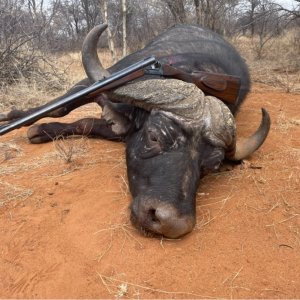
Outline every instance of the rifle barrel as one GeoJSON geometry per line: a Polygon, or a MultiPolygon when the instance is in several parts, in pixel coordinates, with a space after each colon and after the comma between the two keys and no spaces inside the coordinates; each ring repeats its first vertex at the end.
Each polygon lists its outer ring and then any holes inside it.
{"type": "Polygon", "coordinates": [[[84,89],[75,93],[65,97],[53,103],[49,104],[38,110],[28,115],[6,124],[0,126],[0,136],[13,130],[19,128],[28,123],[34,122],[44,117],[48,113],[73,101],[77,99],[88,95],[93,92],[97,91],[99,89],[104,87],[109,84],[121,79],[126,76],[137,71],[142,69],[157,62],[155,57],[151,56],[117,72],[108,77],[103,79],[84,89]]]}

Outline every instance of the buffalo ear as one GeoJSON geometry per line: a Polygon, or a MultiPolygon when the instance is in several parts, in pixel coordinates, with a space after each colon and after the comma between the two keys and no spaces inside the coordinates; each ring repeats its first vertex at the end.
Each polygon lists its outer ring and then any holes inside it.
{"type": "Polygon", "coordinates": [[[219,148],[208,145],[205,150],[202,157],[200,157],[201,159],[201,166],[200,164],[202,174],[205,175],[212,171],[216,171],[219,169],[220,165],[224,159],[225,155],[225,152],[223,148],[219,148]]]}
{"type": "Polygon", "coordinates": [[[102,105],[102,111],[101,118],[107,121],[108,124],[111,125],[111,130],[117,135],[123,136],[126,135],[129,130],[131,126],[131,122],[127,115],[125,110],[120,109],[119,110],[117,105],[109,102],[104,102],[106,103],[102,105]]]}

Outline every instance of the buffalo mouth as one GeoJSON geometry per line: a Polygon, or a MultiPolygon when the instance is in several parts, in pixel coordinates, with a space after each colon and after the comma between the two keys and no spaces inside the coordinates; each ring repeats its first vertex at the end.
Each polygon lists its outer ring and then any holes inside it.
{"type": "Polygon", "coordinates": [[[181,215],[178,211],[172,204],[166,203],[156,199],[148,199],[139,201],[135,199],[130,207],[131,212],[130,219],[133,225],[144,235],[148,237],[163,237],[174,239],[178,238],[192,231],[195,225],[195,216],[189,215],[181,215]]]}

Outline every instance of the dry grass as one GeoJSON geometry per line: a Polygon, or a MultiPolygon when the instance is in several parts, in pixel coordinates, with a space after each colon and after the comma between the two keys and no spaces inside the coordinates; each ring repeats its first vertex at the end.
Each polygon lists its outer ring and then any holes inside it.
{"type": "Polygon", "coordinates": [[[4,143],[0,142],[0,164],[5,161],[9,160],[16,157],[20,155],[22,151],[20,147],[15,143],[4,143]]]}
{"type": "Polygon", "coordinates": [[[231,40],[231,41],[237,48],[241,54],[246,60],[249,67],[252,79],[255,82],[260,82],[282,89],[286,92],[300,92],[300,63],[299,59],[294,59],[300,56],[300,46],[299,42],[300,38],[300,28],[295,28],[295,29],[283,32],[280,36],[270,39],[263,48],[261,59],[257,59],[257,54],[256,47],[258,44],[258,37],[250,38],[243,36],[237,37],[231,40]]]}
{"type": "MultiPolygon", "coordinates": [[[[61,95],[67,91],[73,84],[86,77],[82,66],[80,54],[79,52],[72,52],[57,56],[53,56],[52,60],[56,67],[61,70],[65,75],[65,80],[62,81],[50,82],[46,80],[42,76],[36,77],[30,81],[24,78],[19,81],[17,85],[3,86],[0,87],[0,96],[1,100],[0,107],[0,112],[7,111],[11,109],[14,106],[20,109],[25,109],[31,107],[35,107],[48,102],[52,99],[61,95]]],[[[111,65],[111,60],[109,52],[105,50],[98,53],[101,57],[101,61],[106,68],[111,65]]]]}
{"type": "Polygon", "coordinates": [[[0,195],[2,195],[0,199],[0,207],[5,205],[10,202],[13,201],[17,200],[18,201],[22,201],[26,199],[33,194],[33,190],[23,187],[14,185],[7,182],[3,181],[0,180],[0,195]]]}
{"type": "Polygon", "coordinates": [[[57,152],[59,158],[60,158],[66,163],[71,163],[75,159],[80,156],[84,156],[88,151],[89,147],[89,139],[83,136],[79,138],[74,137],[66,139],[66,138],[59,136],[52,141],[57,152]]]}
{"type": "MultiPolygon", "coordinates": [[[[200,219],[197,220],[196,229],[201,229],[209,224],[213,221],[220,217],[221,217],[226,214],[225,207],[227,203],[233,196],[233,189],[231,189],[230,193],[224,198],[225,197],[217,198],[215,199],[218,200],[211,203],[208,203],[199,205],[198,204],[196,208],[200,210],[199,215],[200,219]],[[216,209],[218,209],[218,211],[212,213],[208,206],[212,206],[214,207],[215,205],[220,206],[216,209]]],[[[209,200],[216,200],[210,197],[209,197],[209,200]]]]}
{"type": "MultiPolygon", "coordinates": [[[[108,237],[109,237],[109,241],[106,243],[107,247],[102,252],[97,255],[96,259],[99,263],[107,253],[108,254],[111,249],[113,245],[113,239],[116,235],[117,245],[121,239],[122,238],[123,238],[123,242],[121,247],[119,247],[119,251],[122,252],[126,242],[129,241],[134,242],[139,245],[139,246],[142,250],[143,246],[142,243],[131,233],[135,230],[129,223],[127,219],[127,222],[114,222],[111,224],[106,228],[101,229],[94,233],[95,234],[106,233],[107,238],[108,237]],[[109,236],[107,233],[108,232],[109,232],[109,236]]],[[[126,208],[127,210],[127,205],[126,208]]]]}
{"type": "Polygon", "coordinates": [[[30,159],[25,159],[27,160],[21,162],[17,160],[17,161],[12,160],[10,163],[6,165],[2,165],[0,169],[0,176],[5,176],[15,174],[24,173],[28,171],[31,171],[35,169],[43,167],[49,164],[56,157],[56,153],[54,152],[50,152],[40,157],[34,157],[30,159]]]}
{"type": "Polygon", "coordinates": [[[117,298],[124,298],[124,296],[131,298],[141,298],[139,296],[146,297],[140,293],[145,292],[153,293],[154,292],[161,296],[166,295],[171,298],[178,296],[185,296],[186,298],[193,297],[209,299],[217,299],[211,296],[198,294],[190,292],[178,291],[169,291],[161,289],[149,287],[149,286],[134,283],[119,279],[112,276],[106,276],[102,274],[97,273],[100,278],[102,283],[106,289],[109,293],[109,294],[113,295],[117,298]]]}
{"type": "Polygon", "coordinates": [[[11,109],[12,106],[15,106],[19,109],[23,109],[37,106],[49,101],[52,98],[61,94],[61,93],[69,88],[69,67],[72,62],[62,59],[62,57],[52,55],[51,60],[51,64],[44,64],[39,67],[44,70],[44,71],[47,76],[43,76],[43,74],[32,74],[31,78],[20,77],[16,85],[0,85],[0,92],[1,101],[0,105],[0,111],[11,109]]]}

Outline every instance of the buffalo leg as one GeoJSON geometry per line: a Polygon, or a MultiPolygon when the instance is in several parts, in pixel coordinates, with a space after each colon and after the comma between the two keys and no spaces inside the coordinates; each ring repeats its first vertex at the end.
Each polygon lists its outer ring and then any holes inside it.
{"type": "Polygon", "coordinates": [[[60,138],[69,136],[78,135],[92,137],[98,137],[107,139],[112,140],[121,140],[122,136],[114,132],[112,128],[113,125],[108,123],[105,119],[85,118],[70,124],[66,123],[62,123],[56,122],[40,124],[33,125],[28,131],[27,135],[31,143],[35,143],[35,144],[47,142],[52,140],[56,138],[60,138]]]}

